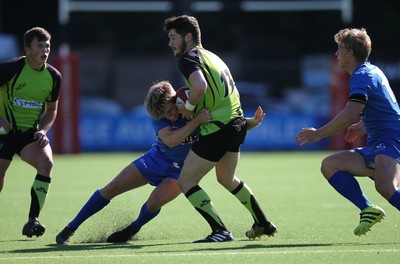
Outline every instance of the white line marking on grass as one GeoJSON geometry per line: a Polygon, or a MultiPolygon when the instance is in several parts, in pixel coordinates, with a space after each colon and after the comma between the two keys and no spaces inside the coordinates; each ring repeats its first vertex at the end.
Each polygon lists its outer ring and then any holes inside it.
{"type": "Polygon", "coordinates": [[[373,249],[363,250],[355,249],[353,250],[301,250],[297,251],[293,250],[289,251],[269,251],[261,252],[257,251],[247,252],[239,252],[235,251],[227,252],[201,252],[191,253],[187,252],[183,253],[147,253],[127,254],[105,255],[69,255],[47,256],[38,256],[16,257],[0,257],[0,260],[13,260],[46,259],[76,259],[99,258],[113,258],[118,257],[122,258],[143,257],[172,257],[205,256],[235,255],[253,255],[284,254],[298,254],[311,253],[315,254],[338,253],[353,253],[357,252],[370,253],[376,254],[377,252],[381,253],[386,252],[400,252],[400,249],[373,249]]]}

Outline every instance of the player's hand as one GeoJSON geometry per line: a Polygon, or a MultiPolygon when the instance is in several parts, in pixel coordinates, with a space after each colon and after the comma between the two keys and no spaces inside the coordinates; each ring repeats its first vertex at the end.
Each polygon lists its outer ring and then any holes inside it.
{"type": "Polygon", "coordinates": [[[266,114],[263,111],[262,107],[260,106],[259,105],[254,115],[254,119],[256,124],[256,126],[260,125],[264,118],[266,114]]]}
{"type": "Polygon", "coordinates": [[[7,133],[11,131],[13,129],[12,125],[8,122],[8,120],[1,118],[0,119],[0,128],[3,128],[7,133]]]}
{"type": "Polygon", "coordinates": [[[302,128],[302,132],[301,132],[296,136],[295,140],[300,146],[304,146],[310,143],[316,142],[320,140],[321,138],[318,133],[318,130],[314,128],[302,128]]]}
{"type": "Polygon", "coordinates": [[[35,131],[34,138],[36,140],[39,147],[43,148],[49,144],[49,140],[46,135],[46,133],[42,130],[40,130],[36,132],[35,131]]]}
{"type": "Polygon", "coordinates": [[[176,106],[178,108],[178,112],[185,118],[189,120],[192,120],[194,116],[193,111],[190,111],[186,109],[184,104],[182,103],[177,103],[176,106]]]}
{"type": "Polygon", "coordinates": [[[266,114],[264,113],[262,108],[260,107],[262,106],[258,106],[258,107],[254,114],[254,117],[250,118],[246,118],[246,126],[247,130],[250,130],[260,125],[262,122],[266,114]]]}
{"type": "Polygon", "coordinates": [[[364,136],[366,132],[365,129],[365,128],[361,122],[354,124],[348,127],[347,132],[345,136],[345,141],[349,143],[353,143],[357,141],[360,137],[364,136]]]}
{"type": "Polygon", "coordinates": [[[198,122],[199,126],[201,124],[205,124],[211,122],[211,116],[210,111],[204,108],[198,113],[196,115],[192,120],[198,122]]]}

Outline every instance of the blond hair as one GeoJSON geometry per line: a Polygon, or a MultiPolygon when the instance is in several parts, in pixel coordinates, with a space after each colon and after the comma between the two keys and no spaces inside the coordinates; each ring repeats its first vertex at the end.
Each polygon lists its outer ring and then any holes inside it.
{"type": "Polygon", "coordinates": [[[150,87],[147,95],[145,99],[144,104],[150,116],[158,120],[164,116],[167,107],[169,103],[172,103],[176,93],[171,84],[167,81],[161,81],[154,84],[150,87]]]}
{"type": "Polygon", "coordinates": [[[362,28],[361,29],[353,28],[347,28],[341,30],[333,36],[336,43],[342,43],[347,50],[352,50],[357,61],[361,62],[369,60],[368,59],[372,49],[372,45],[371,40],[367,33],[366,29],[362,28]]]}

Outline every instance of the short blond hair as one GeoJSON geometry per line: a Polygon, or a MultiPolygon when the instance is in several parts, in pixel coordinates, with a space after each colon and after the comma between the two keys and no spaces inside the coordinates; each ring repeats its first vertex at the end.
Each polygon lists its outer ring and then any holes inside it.
{"type": "Polygon", "coordinates": [[[367,33],[366,29],[362,28],[359,29],[355,28],[347,28],[341,30],[335,34],[334,39],[336,43],[342,43],[347,50],[352,50],[357,61],[362,62],[367,61],[372,50],[372,45],[371,40],[367,33]]]}
{"type": "Polygon", "coordinates": [[[158,120],[164,116],[167,107],[169,103],[174,103],[174,100],[176,92],[172,86],[168,81],[161,81],[154,84],[150,87],[147,95],[145,99],[144,104],[147,110],[151,117],[158,120]]]}

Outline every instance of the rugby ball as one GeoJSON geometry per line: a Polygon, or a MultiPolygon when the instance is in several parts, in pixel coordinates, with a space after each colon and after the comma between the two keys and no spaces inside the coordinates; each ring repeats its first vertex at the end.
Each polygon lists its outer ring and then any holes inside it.
{"type": "Polygon", "coordinates": [[[189,97],[190,89],[187,87],[180,87],[176,92],[176,103],[179,104],[185,104],[189,97]]]}

